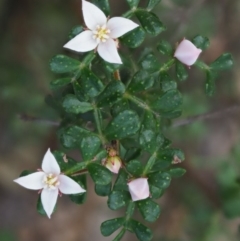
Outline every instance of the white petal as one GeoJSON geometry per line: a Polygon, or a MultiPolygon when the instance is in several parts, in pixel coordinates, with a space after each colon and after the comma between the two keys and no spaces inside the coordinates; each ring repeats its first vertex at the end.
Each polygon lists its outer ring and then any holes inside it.
{"type": "Polygon", "coordinates": [[[58,187],[60,191],[64,194],[74,194],[86,192],[86,190],[85,190],[76,182],[72,179],[68,177],[65,175],[61,175],[59,176],[59,180],[60,184],[59,187],[58,187]]]}
{"type": "Polygon", "coordinates": [[[114,40],[112,39],[108,39],[105,43],[101,42],[98,47],[97,51],[102,58],[106,61],[111,63],[122,64],[122,62],[117,50],[116,44],[114,40]]]}
{"type": "Polygon", "coordinates": [[[110,19],[107,24],[107,28],[111,31],[110,33],[110,37],[115,38],[117,38],[134,29],[139,26],[139,25],[128,19],[121,17],[114,17],[110,19]]]}
{"type": "Polygon", "coordinates": [[[135,201],[142,200],[148,198],[150,194],[148,180],[147,182],[147,178],[138,178],[128,183],[129,192],[130,192],[133,201],[135,201]]]}
{"type": "Polygon", "coordinates": [[[92,31],[88,30],[79,34],[63,46],[65,48],[71,49],[71,50],[79,52],[86,52],[92,50],[96,48],[98,44],[96,40],[94,38],[93,40],[93,35],[92,31]]]}
{"type": "Polygon", "coordinates": [[[53,190],[49,189],[43,189],[41,195],[41,201],[44,209],[48,217],[51,218],[51,215],[53,211],[57,201],[58,194],[58,190],[57,188],[53,190]]]}
{"type": "Polygon", "coordinates": [[[51,154],[50,148],[49,148],[46,153],[43,159],[42,165],[42,169],[45,173],[49,173],[56,174],[56,175],[60,174],[60,169],[59,165],[56,160],[52,153],[51,154]]]}
{"type": "Polygon", "coordinates": [[[192,43],[188,40],[184,39],[177,47],[176,52],[175,50],[174,57],[175,57],[181,62],[186,65],[190,66],[195,63],[197,59],[202,51],[203,50],[199,49],[192,43]]]}
{"type": "Polygon", "coordinates": [[[26,176],[20,177],[13,181],[24,187],[30,189],[34,190],[38,190],[43,188],[43,179],[45,175],[45,173],[43,172],[37,172],[30,174],[26,176]]]}
{"type": "Polygon", "coordinates": [[[92,30],[95,30],[97,25],[102,25],[106,24],[107,20],[107,19],[104,13],[97,7],[93,4],[84,0],[82,2],[82,8],[84,21],[87,27],[92,30]]]}

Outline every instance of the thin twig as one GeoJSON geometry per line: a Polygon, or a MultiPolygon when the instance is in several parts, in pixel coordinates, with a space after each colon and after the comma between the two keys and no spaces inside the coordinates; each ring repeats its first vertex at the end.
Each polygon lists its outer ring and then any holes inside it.
{"type": "Polygon", "coordinates": [[[198,121],[201,121],[209,119],[213,119],[221,117],[228,114],[234,113],[238,111],[240,111],[240,107],[239,105],[235,105],[235,106],[228,107],[224,109],[218,111],[212,112],[207,113],[199,115],[189,117],[185,119],[182,119],[174,121],[171,127],[178,127],[188,125],[198,121]]]}
{"type": "Polygon", "coordinates": [[[60,122],[48,120],[49,119],[44,119],[32,116],[30,116],[27,114],[20,114],[18,115],[19,119],[21,119],[23,121],[28,122],[32,122],[36,123],[41,124],[52,126],[59,126],[60,124],[60,122]]]}

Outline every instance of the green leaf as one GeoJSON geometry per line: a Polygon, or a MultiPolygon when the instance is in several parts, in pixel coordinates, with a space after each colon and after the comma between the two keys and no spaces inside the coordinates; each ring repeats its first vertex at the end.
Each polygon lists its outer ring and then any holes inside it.
{"type": "Polygon", "coordinates": [[[62,134],[60,139],[62,144],[65,148],[75,148],[79,146],[79,144],[83,137],[87,136],[87,135],[91,132],[87,130],[78,126],[72,126],[67,128],[62,131],[62,134]]]}
{"type": "Polygon", "coordinates": [[[119,101],[112,106],[111,110],[111,114],[114,116],[115,116],[121,112],[125,110],[126,110],[130,109],[128,100],[124,99],[123,99],[119,101]]]}
{"type": "Polygon", "coordinates": [[[125,221],[126,220],[122,217],[120,218],[116,218],[109,220],[106,221],[102,223],[100,228],[101,230],[102,235],[104,236],[108,236],[110,235],[123,225],[123,224],[125,221]]]}
{"type": "Polygon", "coordinates": [[[77,81],[73,81],[72,84],[74,92],[74,93],[76,96],[80,101],[84,101],[88,100],[88,97],[85,95],[84,94],[80,85],[78,81],[76,80],[77,81]]]}
{"type": "Polygon", "coordinates": [[[81,152],[83,160],[90,160],[95,156],[99,149],[101,145],[101,139],[100,141],[99,137],[93,135],[89,135],[89,136],[83,138],[80,145],[81,152]]]}
{"type": "Polygon", "coordinates": [[[102,196],[107,196],[109,195],[111,191],[112,183],[110,183],[106,185],[100,185],[96,184],[95,187],[95,191],[97,195],[102,196]]]}
{"type": "Polygon", "coordinates": [[[63,78],[55,80],[54,80],[50,82],[50,88],[53,90],[64,87],[65,86],[71,83],[72,79],[73,78],[63,78]]]}
{"type": "Polygon", "coordinates": [[[183,81],[187,79],[188,77],[188,73],[185,67],[181,62],[177,61],[176,62],[176,75],[178,79],[178,80],[183,81]]]}
{"type": "Polygon", "coordinates": [[[106,16],[109,16],[110,14],[110,9],[109,0],[92,0],[93,5],[94,4],[104,12],[106,16]]]}
{"type": "Polygon", "coordinates": [[[71,158],[66,156],[66,154],[62,152],[58,151],[54,151],[53,154],[56,159],[58,164],[59,164],[61,172],[64,172],[70,168],[74,166],[78,163],[80,162],[77,162],[71,158]]]}
{"type": "Polygon", "coordinates": [[[126,205],[130,199],[129,193],[125,191],[121,190],[123,191],[120,191],[116,190],[118,191],[113,190],[110,194],[108,200],[108,207],[112,210],[116,210],[121,208],[125,206],[126,206],[126,205]]]}
{"type": "Polygon", "coordinates": [[[93,107],[90,103],[86,102],[82,102],[77,99],[75,95],[68,95],[64,98],[63,103],[63,107],[67,113],[79,114],[80,113],[85,113],[92,110],[93,108],[93,107]]]}
{"type": "Polygon", "coordinates": [[[138,116],[134,111],[128,110],[124,110],[126,111],[121,112],[115,117],[113,119],[108,125],[106,129],[105,128],[105,133],[108,139],[121,139],[125,138],[134,134],[139,130],[140,126],[140,121],[138,116]]]}
{"type": "Polygon", "coordinates": [[[198,48],[202,49],[203,50],[207,49],[209,47],[210,43],[209,39],[207,37],[203,37],[203,36],[198,35],[196,36],[192,39],[192,43],[198,48]]]}
{"type": "Polygon", "coordinates": [[[149,0],[147,8],[148,11],[151,11],[156,5],[160,3],[161,0],[149,0]]]}
{"type": "Polygon", "coordinates": [[[122,96],[123,95],[125,91],[125,87],[123,83],[120,81],[112,81],[114,82],[110,82],[103,91],[98,97],[96,101],[97,105],[100,107],[106,106],[110,106],[117,102],[117,101],[121,100],[122,96]]]}
{"type": "Polygon", "coordinates": [[[80,62],[78,60],[62,55],[58,55],[54,57],[53,57],[50,62],[50,67],[52,72],[59,74],[71,72],[80,68],[80,62]]]}
{"type": "Polygon", "coordinates": [[[136,160],[131,160],[128,164],[127,162],[126,168],[128,171],[130,173],[136,177],[140,176],[142,174],[144,167],[140,161],[136,160]]]}
{"type": "Polygon", "coordinates": [[[134,93],[146,90],[152,87],[154,83],[154,77],[150,75],[149,74],[148,72],[144,70],[140,70],[134,75],[128,87],[128,91],[131,93],[134,93]]]}
{"type": "Polygon", "coordinates": [[[176,109],[182,105],[182,97],[181,93],[177,90],[170,90],[166,92],[152,103],[151,107],[158,110],[165,112],[167,112],[172,111],[176,109]]]}
{"type": "Polygon", "coordinates": [[[95,76],[93,72],[86,68],[82,70],[81,77],[80,85],[84,94],[88,95],[91,98],[95,97],[101,93],[104,87],[104,86],[101,81],[97,76],[95,76]]]}
{"type": "Polygon", "coordinates": [[[125,163],[126,162],[127,162],[131,160],[139,157],[141,153],[141,149],[139,148],[131,148],[130,150],[129,148],[124,156],[125,163]]]}
{"type": "Polygon", "coordinates": [[[149,198],[148,199],[142,200],[137,202],[137,206],[144,219],[149,222],[153,222],[157,220],[160,214],[160,209],[159,205],[154,202],[149,198]]]}
{"type": "Polygon", "coordinates": [[[160,64],[159,62],[153,53],[150,53],[143,57],[144,58],[140,61],[140,65],[142,66],[142,68],[150,72],[154,72],[160,69],[160,64]]]}
{"type": "Polygon", "coordinates": [[[112,179],[112,174],[108,169],[101,165],[96,163],[92,163],[88,164],[87,168],[91,177],[93,180],[95,184],[102,185],[106,185],[110,183],[112,179]]]}
{"type": "Polygon", "coordinates": [[[172,56],[174,51],[170,43],[164,40],[161,40],[157,46],[157,50],[164,55],[172,56]]]}
{"type": "Polygon", "coordinates": [[[223,70],[230,69],[233,65],[233,59],[231,54],[229,53],[225,53],[223,54],[219,57],[212,63],[210,64],[210,68],[213,70],[223,70]]]}
{"type": "Polygon", "coordinates": [[[68,38],[69,36],[69,40],[73,39],[73,38],[85,30],[84,29],[83,27],[79,25],[80,26],[76,26],[72,28],[71,33],[70,31],[68,38]]]}
{"type": "Polygon", "coordinates": [[[139,9],[135,11],[136,16],[144,29],[146,32],[155,36],[162,32],[166,30],[166,28],[155,14],[151,12],[146,11],[146,10],[139,9]]]}
{"type": "Polygon", "coordinates": [[[129,224],[139,240],[142,241],[150,241],[152,238],[153,237],[152,232],[151,230],[139,222],[135,220],[131,219],[133,220],[130,220],[129,224]]]}
{"type": "Polygon", "coordinates": [[[115,190],[119,190],[119,191],[123,190],[128,191],[128,184],[127,186],[128,179],[128,175],[126,171],[122,168],[121,170],[120,168],[120,171],[116,180],[113,188],[115,190]]]}
{"type": "Polygon", "coordinates": [[[155,186],[151,185],[149,185],[150,189],[151,197],[154,199],[158,199],[163,195],[164,191],[164,189],[161,189],[155,186]]]}
{"type": "Polygon", "coordinates": [[[185,157],[183,152],[182,151],[182,150],[174,148],[167,148],[169,149],[159,150],[159,151],[157,155],[159,161],[168,161],[170,164],[174,159],[175,157],[181,160],[182,161],[184,161],[185,157]]]}
{"type": "Polygon", "coordinates": [[[148,180],[150,184],[157,187],[161,189],[167,189],[165,188],[169,187],[171,181],[171,177],[169,173],[165,172],[158,172],[156,173],[152,173],[148,175],[148,180]]]}
{"type": "Polygon", "coordinates": [[[126,0],[129,5],[131,8],[139,6],[138,5],[140,0],[126,0]]]}
{"type": "Polygon", "coordinates": [[[122,43],[130,48],[136,48],[140,46],[143,42],[145,38],[145,32],[142,27],[137,27],[137,28],[131,31],[124,35],[120,38],[119,38],[121,42],[122,43]]]}
{"type": "MultiPolygon", "coordinates": [[[[75,194],[69,195],[69,196],[71,200],[72,201],[77,204],[82,204],[86,201],[87,193],[88,192],[84,192],[84,193],[75,194]]],[[[87,190],[87,175],[78,175],[80,176],[75,176],[70,178],[72,179],[78,183],[83,189],[87,190]]]]}
{"type": "Polygon", "coordinates": [[[183,176],[186,172],[186,170],[182,168],[178,168],[180,167],[176,168],[172,168],[169,170],[169,174],[170,174],[172,178],[177,178],[183,176]]]}
{"type": "Polygon", "coordinates": [[[206,71],[206,78],[205,87],[205,91],[208,96],[213,96],[215,92],[216,87],[215,84],[216,73],[215,73],[212,71],[206,71]]]}
{"type": "Polygon", "coordinates": [[[176,81],[175,81],[168,75],[169,74],[165,72],[161,72],[160,75],[161,87],[163,92],[166,92],[173,89],[177,89],[177,85],[176,81]]]}

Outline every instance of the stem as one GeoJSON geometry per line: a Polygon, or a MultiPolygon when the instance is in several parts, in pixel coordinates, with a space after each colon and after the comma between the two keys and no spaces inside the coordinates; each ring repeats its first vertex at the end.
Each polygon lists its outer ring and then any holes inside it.
{"type": "Polygon", "coordinates": [[[174,58],[170,60],[161,67],[159,71],[160,73],[163,72],[168,71],[172,66],[175,62],[175,59],[174,58]]]}
{"type": "Polygon", "coordinates": [[[93,52],[91,52],[84,57],[86,58],[84,58],[82,63],[84,64],[84,68],[87,64],[88,66],[96,56],[97,55],[93,52]]]}
{"type": "Polygon", "coordinates": [[[123,14],[122,16],[126,18],[130,18],[136,9],[137,8],[134,8],[130,10],[123,14]]]}
{"type": "Polygon", "coordinates": [[[201,69],[206,70],[210,70],[210,67],[206,64],[203,62],[199,60],[197,60],[194,65],[200,68],[201,69]]]}
{"type": "Polygon", "coordinates": [[[127,208],[126,213],[125,221],[126,219],[126,221],[130,219],[134,212],[135,208],[135,203],[131,201],[130,201],[127,208]]]}
{"type": "Polygon", "coordinates": [[[83,170],[85,170],[86,166],[87,166],[88,162],[80,162],[78,163],[74,166],[65,171],[64,174],[69,175],[71,175],[79,172],[83,170]]]}
{"type": "Polygon", "coordinates": [[[115,79],[120,81],[121,79],[120,73],[119,70],[115,70],[117,71],[114,71],[114,77],[115,79]]]}
{"type": "Polygon", "coordinates": [[[143,172],[143,176],[147,176],[146,175],[153,166],[156,160],[156,152],[153,153],[153,154],[149,159],[145,167],[143,172]]]}
{"type": "Polygon", "coordinates": [[[121,240],[126,231],[126,230],[124,227],[120,232],[114,239],[113,241],[117,241],[121,240]]]}

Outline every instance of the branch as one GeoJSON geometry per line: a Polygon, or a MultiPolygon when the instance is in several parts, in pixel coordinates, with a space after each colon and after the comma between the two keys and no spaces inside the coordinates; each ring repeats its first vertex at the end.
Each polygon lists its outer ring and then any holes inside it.
{"type": "Polygon", "coordinates": [[[198,121],[201,121],[209,119],[215,119],[224,116],[228,114],[234,113],[238,111],[240,111],[240,106],[238,105],[229,107],[226,108],[218,111],[212,112],[211,112],[199,115],[189,117],[185,119],[183,119],[177,120],[173,122],[172,127],[178,127],[188,125],[198,121]]]}
{"type": "Polygon", "coordinates": [[[18,116],[20,120],[27,122],[32,122],[36,123],[41,124],[52,126],[59,126],[60,124],[60,122],[54,121],[49,120],[45,119],[38,118],[33,116],[29,116],[28,114],[19,114],[18,116]]]}

